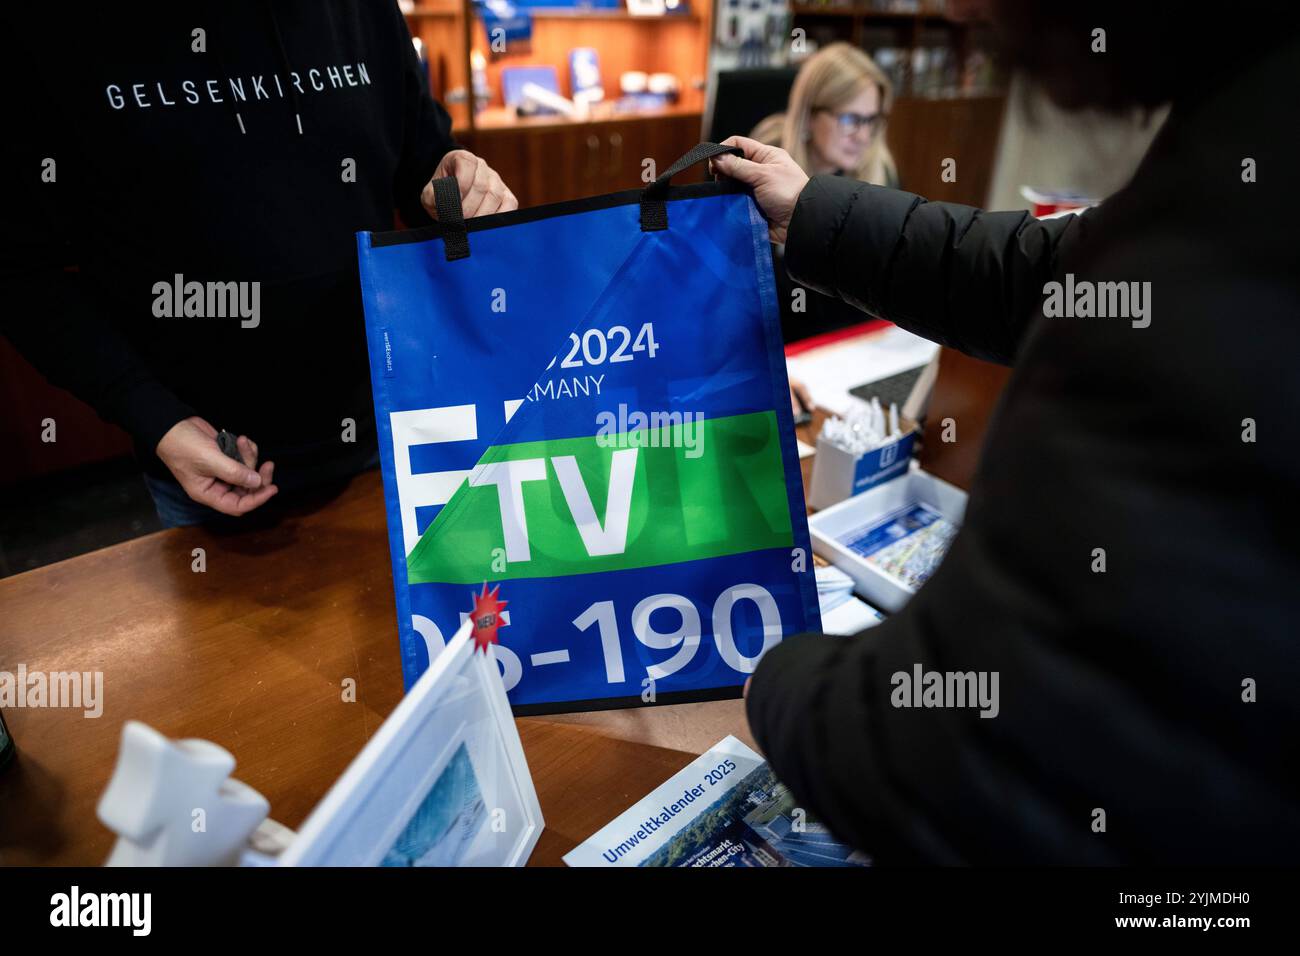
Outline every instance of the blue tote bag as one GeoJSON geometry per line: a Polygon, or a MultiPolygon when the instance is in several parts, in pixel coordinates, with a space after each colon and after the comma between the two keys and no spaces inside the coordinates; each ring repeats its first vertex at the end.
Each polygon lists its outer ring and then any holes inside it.
{"type": "Polygon", "coordinates": [[[748,193],[730,181],[673,187],[671,176],[725,150],[702,143],[644,189],[464,221],[453,180],[434,182],[440,222],[423,230],[357,236],[405,681],[408,688],[469,616],[491,643],[517,715],[735,697],[765,651],[787,635],[820,628],[800,470],[796,451],[766,224],[748,193]]]}

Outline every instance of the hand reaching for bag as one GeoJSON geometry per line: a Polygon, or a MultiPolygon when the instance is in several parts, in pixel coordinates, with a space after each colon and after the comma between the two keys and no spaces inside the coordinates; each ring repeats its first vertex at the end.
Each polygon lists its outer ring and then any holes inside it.
{"type": "Polygon", "coordinates": [[[743,136],[732,136],[720,145],[741,147],[745,158],[728,155],[716,157],[711,161],[714,170],[752,187],[757,204],[768,222],[772,242],[780,244],[785,243],[787,230],[799,195],[807,184],[809,178],[788,153],[778,147],[766,145],[743,136]]]}
{"type": "MultiPolygon", "coordinates": [[[[445,155],[433,173],[432,180],[448,176],[456,178],[460,191],[463,216],[468,218],[515,210],[519,207],[516,197],[505,185],[500,176],[481,158],[465,150],[452,150],[445,155]]],[[[422,204],[430,216],[437,220],[435,196],[433,186],[430,182],[423,188],[420,198],[422,204]]]]}
{"type": "Polygon", "coordinates": [[[182,420],[172,427],[157,444],[156,453],[191,499],[224,514],[235,516],[246,514],[263,504],[279,491],[272,481],[274,463],[265,461],[258,469],[258,446],[245,436],[238,437],[236,446],[243,464],[227,456],[217,444],[218,431],[205,420],[196,416],[182,420]]]}

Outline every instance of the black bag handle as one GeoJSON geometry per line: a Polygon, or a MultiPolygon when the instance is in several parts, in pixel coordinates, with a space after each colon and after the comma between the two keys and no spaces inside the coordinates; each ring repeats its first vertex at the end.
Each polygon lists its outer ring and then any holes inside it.
{"type": "Polygon", "coordinates": [[[443,177],[431,180],[434,193],[435,205],[438,217],[436,225],[444,242],[446,260],[450,261],[469,257],[470,251],[466,226],[462,208],[459,185],[455,177],[443,177]]]}
{"type": "MultiPolygon", "coordinates": [[[[674,175],[700,162],[725,154],[744,156],[740,147],[729,147],[703,141],[691,149],[642,190],[640,205],[640,222],[642,231],[660,231],[668,228],[666,197],[674,175]]],[[[435,224],[444,243],[446,260],[450,261],[470,257],[468,234],[461,204],[459,185],[454,177],[442,177],[431,181],[438,218],[435,224]]]]}
{"type": "Polygon", "coordinates": [[[666,198],[672,176],[702,161],[726,154],[743,156],[743,151],[738,147],[729,147],[707,142],[701,142],[680,158],[651,183],[643,189],[640,204],[640,222],[642,231],[658,231],[667,229],[668,223],[666,198]]]}

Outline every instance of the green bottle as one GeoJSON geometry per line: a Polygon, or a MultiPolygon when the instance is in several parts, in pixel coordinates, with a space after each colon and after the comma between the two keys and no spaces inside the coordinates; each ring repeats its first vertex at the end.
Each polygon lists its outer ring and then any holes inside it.
{"type": "Polygon", "coordinates": [[[4,768],[13,760],[15,753],[15,747],[12,739],[4,722],[2,714],[0,714],[0,771],[4,768]]]}

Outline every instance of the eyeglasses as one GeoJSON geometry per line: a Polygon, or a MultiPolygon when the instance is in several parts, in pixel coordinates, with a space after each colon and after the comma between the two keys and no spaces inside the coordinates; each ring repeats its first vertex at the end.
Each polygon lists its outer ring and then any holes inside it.
{"type": "Polygon", "coordinates": [[[880,112],[868,115],[851,112],[835,113],[831,110],[821,107],[813,109],[814,113],[829,113],[834,116],[840,132],[847,135],[855,134],[865,127],[873,134],[877,132],[887,119],[887,115],[880,112]]]}

